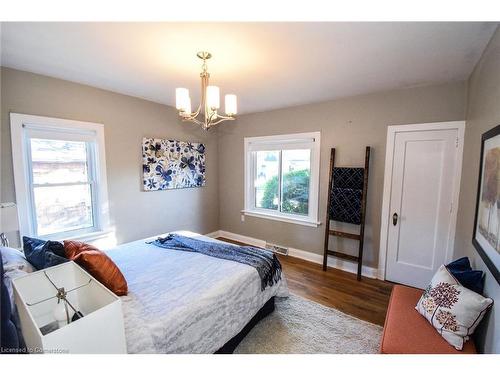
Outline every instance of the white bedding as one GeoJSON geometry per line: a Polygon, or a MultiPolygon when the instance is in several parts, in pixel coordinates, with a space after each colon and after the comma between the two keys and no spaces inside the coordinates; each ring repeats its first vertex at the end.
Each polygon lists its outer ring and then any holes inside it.
{"type": "MultiPolygon", "coordinates": [[[[144,239],[119,246],[107,252],[123,273],[128,283],[129,293],[122,300],[128,353],[214,353],[239,332],[272,296],[288,296],[288,291],[284,274],[278,284],[261,291],[261,282],[257,272],[253,267],[236,262],[216,258],[197,253],[165,249],[145,243],[144,239]]],[[[190,232],[182,231],[176,233],[208,241],[216,240],[190,232]]]]}

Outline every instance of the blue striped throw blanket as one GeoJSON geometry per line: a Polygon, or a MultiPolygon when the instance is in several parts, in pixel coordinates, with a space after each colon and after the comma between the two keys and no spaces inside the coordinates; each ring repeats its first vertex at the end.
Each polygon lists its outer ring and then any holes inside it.
{"type": "Polygon", "coordinates": [[[168,249],[195,252],[221,259],[229,260],[248,265],[256,269],[261,280],[261,290],[263,290],[268,286],[272,286],[281,279],[281,264],[274,253],[266,250],[248,246],[238,246],[230,244],[217,242],[209,242],[195,239],[175,234],[170,234],[165,237],[160,237],[151,243],[157,246],[168,249]]]}

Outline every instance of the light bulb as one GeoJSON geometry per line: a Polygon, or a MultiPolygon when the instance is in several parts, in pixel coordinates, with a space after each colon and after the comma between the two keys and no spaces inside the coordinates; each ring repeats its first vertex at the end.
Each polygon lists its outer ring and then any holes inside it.
{"type": "Polygon", "coordinates": [[[58,324],[59,329],[60,328],[68,324],[68,318],[69,310],[66,301],[63,300],[59,300],[59,301],[56,305],[53,311],[54,318],[55,318],[58,324]]]}
{"type": "Polygon", "coordinates": [[[186,116],[190,116],[191,114],[191,102],[190,97],[187,97],[185,101],[185,107],[183,112],[186,116]]]}

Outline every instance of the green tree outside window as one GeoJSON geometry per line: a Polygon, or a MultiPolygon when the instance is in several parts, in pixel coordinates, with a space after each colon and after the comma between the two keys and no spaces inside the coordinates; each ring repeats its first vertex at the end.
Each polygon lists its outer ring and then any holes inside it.
{"type": "MultiPolygon", "coordinates": [[[[283,174],[282,199],[282,205],[281,212],[295,214],[308,215],[309,191],[310,175],[309,170],[304,169],[283,174]]],[[[269,209],[278,209],[278,205],[275,203],[276,193],[278,189],[279,180],[277,175],[265,183],[263,197],[261,201],[261,207],[269,209]]]]}

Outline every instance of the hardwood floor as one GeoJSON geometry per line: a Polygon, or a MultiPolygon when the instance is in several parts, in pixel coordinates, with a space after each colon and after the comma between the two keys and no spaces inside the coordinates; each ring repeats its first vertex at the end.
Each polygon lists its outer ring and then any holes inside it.
{"type": "Polygon", "coordinates": [[[357,281],[355,274],[328,267],[325,273],[321,265],[288,256],[279,256],[286,276],[289,288],[291,292],[324,305],[335,308],[348,314],[379,325],[383,325],[392,288],[392,283],[363,277],[361,281],[357,281]]]}
{"type": "MultiPolygon", "coordinates": [[[[393,284],[389,282],[364,277],[358,282],[355,274],[350,273],[333,268],[329,268],[324,272],[321,265],[293,257],[278,255],[288,282],[289,289],[293,293],[326,306],[332,307],[352,316],[380,325],[384,324],[389,299],[393,284]]],[[[241,245],[245,244],[223,238],[217,239],[241,245]]]]}

